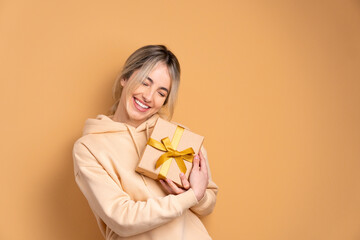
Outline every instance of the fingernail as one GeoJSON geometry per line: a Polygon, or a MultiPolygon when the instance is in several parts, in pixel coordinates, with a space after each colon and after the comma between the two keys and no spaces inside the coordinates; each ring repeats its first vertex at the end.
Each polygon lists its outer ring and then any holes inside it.
{"type": "Polygon", "coordinates": [[[183,177],[184,175],[184,173],[180,173],[180,176],[183,177]]]}
{"type": "Polygon", "coordinates": [[[198,154],[197,156],[196,154],[195,159],[197,159],[198,161],[199,157],[198,154]]]}

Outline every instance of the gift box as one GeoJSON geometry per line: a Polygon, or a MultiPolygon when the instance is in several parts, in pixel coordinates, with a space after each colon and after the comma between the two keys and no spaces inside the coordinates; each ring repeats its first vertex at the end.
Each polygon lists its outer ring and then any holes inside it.
{"type": "Polygon", "coordinates": [[[203,142],[204,137],[194,133],[182,127],[159,118],[158,119],[146,146],[140,161],[136,169],[137,172],[154,179],[164,179],[169,178],[178,186],[182,187],[182,183],[180,177],[180,173],[183,172],[188,180],[188,178],[192,168],[192,161],[194,156],[199,152],[203,142]]]}

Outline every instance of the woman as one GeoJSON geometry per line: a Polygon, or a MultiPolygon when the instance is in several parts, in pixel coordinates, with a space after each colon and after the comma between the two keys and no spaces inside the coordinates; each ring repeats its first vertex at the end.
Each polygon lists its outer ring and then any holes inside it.
{"type": "Polygon", "coordinates": [[[170,180],[153,180],[135,172],[135,170],[148,139],[159,116],[171,118],[173,111],[180,80],[180,67],[176,56],[163,45],[149,45],[136,50],[127,60],[119,77],[116,81],[114,87],[114,93],[115,101],[110,116],[100,115],[95,119],[88,119],[85,124],[83,135],[75,144],[73,151],[75,178],[78,185],[87,199],[100,227],[102,233],[106,239],[194,239],[198,240],[211,239],[198,216],[203,216],[211,213],[215,205],[218,188],[212,181],[207,165],[206,152],[202,147],[199,155],[194,157],[193,167],[188,181],[183,175],[180,175],[184,188],[179,188],[170,180]]]}

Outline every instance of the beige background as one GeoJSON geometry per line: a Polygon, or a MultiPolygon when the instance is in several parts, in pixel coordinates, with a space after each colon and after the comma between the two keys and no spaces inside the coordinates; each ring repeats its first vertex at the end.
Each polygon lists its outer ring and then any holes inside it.
{"type": "Polygon", "coordinates": [[[74,182],[71,151],[74,141],[80,136],[85,119],[107,111],[112,103],[111,90],[114,79],[128,55],[139,47],[148,44],[167,44],[180,59],[183,71],[180,97],[174,120],[188,126],[194,131],[205,136],[214,181],[221,187],[214,213],[203,220],[214,239],[278,240],[299,239],[353,240],[360,239],[360,125],[360,4],[359,0],[299,1],[179,1],[172,0],[136,1],[79,1],[1,0],[0,5],[0,52],[1,156],[0,239],[8,240],[29,239],[39,240],[88,239],[102,239],[86,201],[74,182]]]}

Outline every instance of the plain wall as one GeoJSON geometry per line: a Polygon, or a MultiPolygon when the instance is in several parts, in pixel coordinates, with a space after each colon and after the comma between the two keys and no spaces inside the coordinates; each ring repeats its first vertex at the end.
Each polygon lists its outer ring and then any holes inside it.
{"type": "Polygon", "coordinates": [[[182,81],[177,109],[173,120],[182,123],[205,137],[213,179],[220,187],[217,206],[211,215],[202,219],[213,239],[280,240],[351,240],[360,239],[360,24],[360,2],[354,0],[304,1],[177,1],[173,0],[99,1],[41,1],[1,0],[0,5],[0,55],[1,153],[0,240],[26,240],[103,239],[86,200],[74,182],[72,159],[72,145],[79,138],[86,118],[107,113],[112,103],[111,89],[115,78],[129,54],[141,46],[149,44],[166,44],[180,59],[182,70],[182,81]]]}

